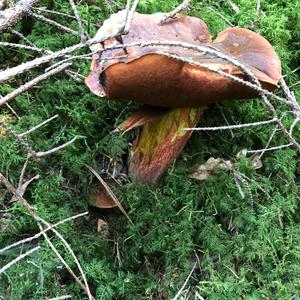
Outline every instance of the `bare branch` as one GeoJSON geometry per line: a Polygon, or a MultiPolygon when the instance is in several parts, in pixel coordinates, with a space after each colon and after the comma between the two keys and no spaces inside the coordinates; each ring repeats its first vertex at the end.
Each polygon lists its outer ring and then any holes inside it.
{"type": "Polygon", "coordinates": [[[23,16],[30,12],[32,6],[36,4],[37,0],[20,0],[16,5],[1,12],[0,17],[0,33],[7,32],[5,31],[10,31],[23,16]]]}

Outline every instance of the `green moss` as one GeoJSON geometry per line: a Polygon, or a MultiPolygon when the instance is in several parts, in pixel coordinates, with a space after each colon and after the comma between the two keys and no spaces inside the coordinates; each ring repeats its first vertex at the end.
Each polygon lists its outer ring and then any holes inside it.
{"type": "MultiPolygon", "coordinates": [[[[299,154],[293,148],[265,153],[262,159],[263,167],[257,170],[252,169],[248,159],[240,159],[236,169],[254,181],[248,185],[253,197],[253,207],[248,193],[244,189],[245,199],[238,191],[231,173],[223,170],[217,172],[206,181],[195,182],[187,176],[195,163],[203,163],[211,156],[234,160],[236,153],[242,149],[260,149],[265,147],[274,128],[270,125],[236,130],[194,133],[188,145],[168,172],[162,183],[151,187],[128,181],[121,187],[112,187],[132,220],[132,225],[117,211],[91,210],[90,216],[63,224],[58,228],[75,252],[85,272],[93,294],[98,299],[171,299],[183,284],[196,259],[200,260],[188,284],[192,297],[196,289],[204,299],[295,299],[300,296],[300,236],[299,197],[300,173],[299,154]],[[109,223],[109,236],[105,239],[97,230],[98,217],[109,223]]],[[[102,100],[91,93],[86,86],[75,82],[63,73],[43,82],[9,103],[22,118],[10,121],[10,126],[18,132],[23,132],[55,114],[60,115],[57,119],[28,136],[28,141],[36,151],[50,149],[78,135],[82,137],[71,146],[41,160],[29,162],[25,180],[39,174],[41,179],[30,184],[24,196],[43,218],[53,223],[88,209],[87,196],[94,187],[92,175],[84,168],[84,164],[93,165],[103,176],[108,171],[124,174],[129,144],[136,134],[112,135],[111,130],[137,108],[130,103],[124,112],[124,103],[102,100]]],[[[0,254],[1,266],[39,244],[41,249],[12,267],[0,276],[0,295],[5,299],[44,299],[69,294],[75,299],[86,299],[85,295],[42,238],[0,254]]],[[[287,83],[291,85],[300,81],[299,72],[291,73],[299,65],[300,13],[299,1],[261,1],[262,9],[256,29],[273,44],[281,59],[287,83]]],[[[256,0],[235,0],[240,12],[235,14],[230,7],[230,1],[193,1],[189,13],[205,20],[213,36],[229,25],[214,12],[216,11],[235,25],[251,28],[256,17],[256,0]]],[[[39,232],[35,223],[18,202],[10,203],[11,194],[0,185],[0,243],[1,247],[39,232]]],[[[204,113],[201,126],[225,125],[220,108],[230,124],[248,123],[271,118],[260,99],[211,105],[204,113]]],[[[25,159],[24,152],[16,141],[7,135],[0,138],[0,170],[16,187],[25,159]]],[[[35,45],[55,51],[78,42],[79,38],[56,29],[39,21],[35,21],[27,36],[35,45]]],[[[119,6],[124,7],[124,1],[108,1],[96,0],[92,6],[81,0],[77,3],[80,15],[86,20],[86,28],[92,36],[105,19],[119,6]]],[[[0,51],[1,68],[11,67],[38,56],[32,51],[19,51],[3,47],[0,51]]],[[[138,12],[171,11],[180,1],[148,0],[139,2],[138,12]]],[[[0,87],[0,93],[4,95],[44,71],[45,65],[7,82],[0,87]]],[[[68,1],[42,1],[40,5],[72,15],[68,1]]],[[[59,240],[50,234],[51,239],[73,269],[78,274],[74,261],[59,240]]],[[[293,123],[294,116],[286,112],[288,108],[277,103],[278,113],[287,127],[293,123]]],[[[78,61],[71,67],[86,76],[89,71],[90,61],[78,61]]],[[[76,20],[46,14],[51,18],[76,30],[76,20]]],[[[274,136],[271,146],[288,143],[279,130],[274,136]]],[[[300,97],[300,86],[292,87],[296,97],[300,97]]],[[[1,108],[0,115],[10,115],[9,109],[1,108]]],[[[295,139],[300,139],[299,127],[294,130],[295,139]]],[[[11,35],[5,33],[2,40],[11,41],[11,35]]],[[[22,24],[18,24],[18,30],[23,31],[22,24]]],[[[82,55],[86,50],[77,53],[82,55]]]]}

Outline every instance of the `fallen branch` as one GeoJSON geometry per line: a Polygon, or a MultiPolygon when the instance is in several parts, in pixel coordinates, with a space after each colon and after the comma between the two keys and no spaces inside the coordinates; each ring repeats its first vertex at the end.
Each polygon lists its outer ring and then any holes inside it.
{"type": "Polygon", "coordinates": [[[16,24],[19,20],[21,20],[23,16],[29,13],[32,7],[32,6],[36,4],[38,0],[20,0],[16,5],[1,12],[0,17],[0,33],[6,32],[11,30],[16,24]]]}

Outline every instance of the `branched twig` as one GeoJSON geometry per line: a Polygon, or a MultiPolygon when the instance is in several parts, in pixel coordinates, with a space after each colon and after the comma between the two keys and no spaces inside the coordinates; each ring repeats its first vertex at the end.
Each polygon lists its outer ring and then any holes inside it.
{"type": "Polygon", "coordinates": [[[65,148],[73,143],[79,138],[79,136],[75,136],[74,138],[67,142],[50,150],[44,151],[35,152],[32,148],[27,141],[26,136],[22,134],[17,133],[6,124],[4,120],[0,120],[0,126],[3,126],[8,133],[19,142],[27,154],[27,158],[29,159],[34,158],[41,158],[47,156],[65,148]]]}
{"type": "Polygon", "coordinates": [[[7,132],[15,139],[18,141],[23,148],[27,154],[27,156],[28,158],[34,156],[35,154],[35,152],[28,143],[26,137],[21,137],[12,129],[8,126],[4,120],[0,120],[0,126],[4,127],[7,132]]]}

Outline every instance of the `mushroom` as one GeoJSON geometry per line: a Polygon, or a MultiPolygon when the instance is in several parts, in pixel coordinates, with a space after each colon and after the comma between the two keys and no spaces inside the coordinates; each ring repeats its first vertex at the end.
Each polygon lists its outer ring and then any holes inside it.
{"type": "MultiPolygon", "coordinates": [[[[270,91],[276,89],[281,72],[281,66],[279,58],[268,41],[258,34],[249,30],[236,27],[227,29],[218,34],[217,38],[212,43],[210,34],[205,23],[198,18],[179,14],[168,22],[160,24],[163,14],[157,13],[151,15],[134,13],[131,26],[129,32],[120,38],[110,39],[101,44],[96,44],[92,46],[94,54],[90,75],[86,78],[86,83],[92,92],[99,96],[117,100],[128,101],[132,100],[147,105],[140,111],[121,124],[117,129],[124,130],[143,125],[141,132],[134,142],[129,164],[129,174],[145,183],[157,182],[182,150],[191,135],[191,131],[185,131],[184,128],[193,127],[197,124],[206,106],[211,103],[226,100],[247,99],[259,96],[258,92],[236,81],[218,74],[213,71],[221,71],[247,81],[248,79],[241,69],[227,60],[211,54],[207,51],[197,51],[196,46],[205,46],[246,66],[255,76],[264,88],[270,91]],[[189,43],[192,47],[182,47],[182,43],[189,43]],[[148,44],[147,47],[138,45],[139,42],[148,44]],[[133,42],[134,46],[127,46],[133,42]],[[162,45],[166,41],[166,46],[162,45]]],[[[126,11],[121,11],[107,19],[94,38],[112,32],[116,23],[124,22],[126,11]]]]}

